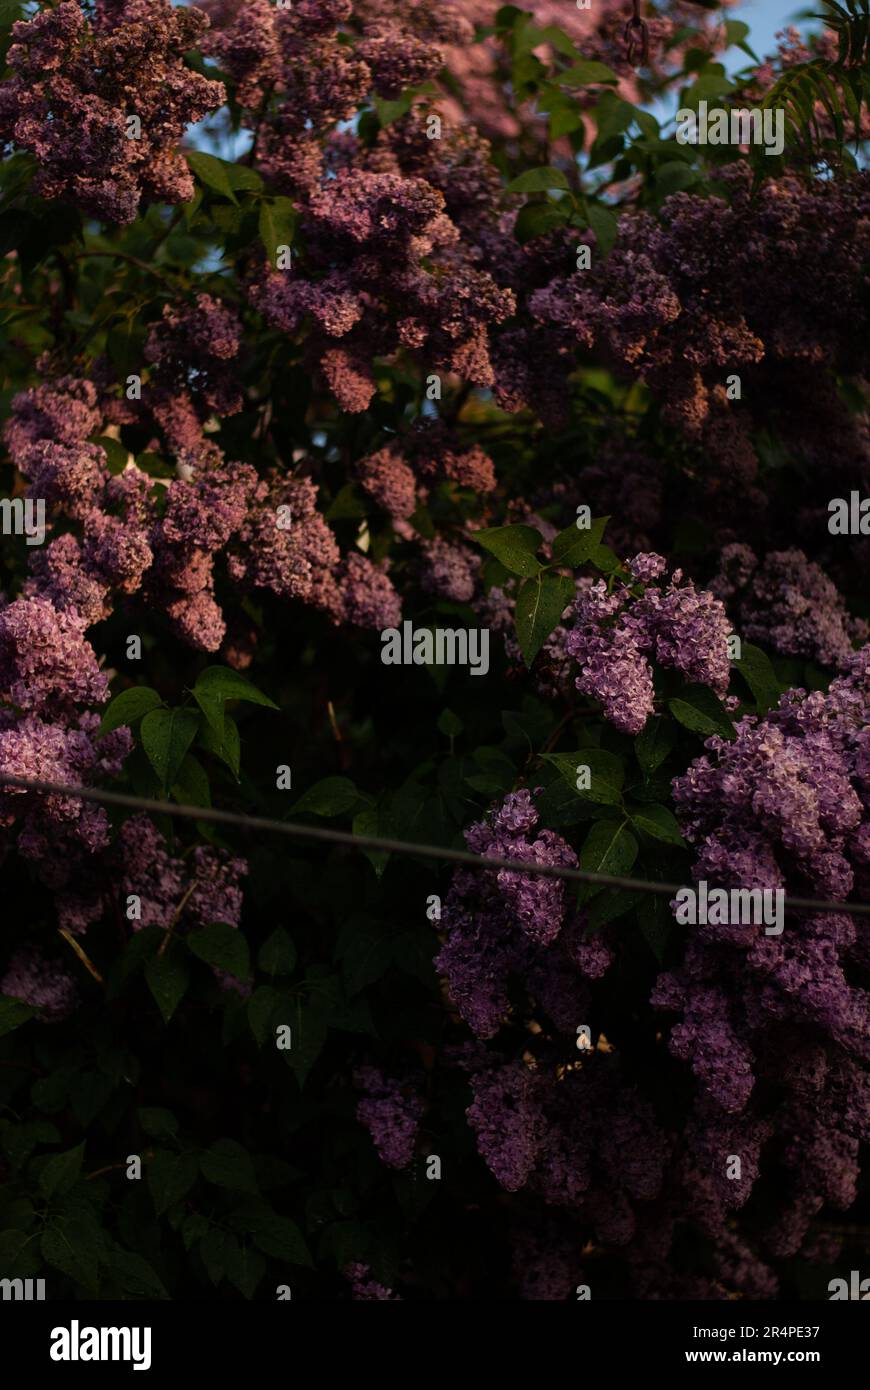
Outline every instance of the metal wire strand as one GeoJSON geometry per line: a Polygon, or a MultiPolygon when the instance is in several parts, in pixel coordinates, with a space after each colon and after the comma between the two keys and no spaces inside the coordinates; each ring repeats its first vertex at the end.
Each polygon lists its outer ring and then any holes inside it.
{"type": "MultiPolygon", "coordinates": [[[[687,885],[639,879],[625,876],[605,874],[562,866],[476,855],[468,851],[391,838],[325,828],[226,811],[210,807],[194,807],[112,791],[23,778],[0,772],[0,785],[43,794],[63,796],[193,821],[203,821],[313,841],[346,846],[358,850],[371,849],[481,868],[501,869],[631,891],[640,891],[671,897],[687,885]]],[[[784,909],[841,913],[856,916],[870,915],[870,905],[784,896],[784,909]]]]}

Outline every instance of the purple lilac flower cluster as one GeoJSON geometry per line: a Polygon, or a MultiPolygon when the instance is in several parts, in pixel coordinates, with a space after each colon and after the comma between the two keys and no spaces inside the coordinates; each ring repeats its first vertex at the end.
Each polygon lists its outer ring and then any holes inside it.
{"type": "MultiPolygon", "coordinates": [[[[825,1203],[845,1211],[855,1198],[859,1144],[870,1139],[870,995],[853,981],[855,969],[870,960],[864,923],[844,914],[791,913],[780,936],[747,925],[707,924],[692,930],[681,966],[659,977],[652,1003],[681,1017],[670,1033],[671,1052],[692,1067],[696,1085],[695,1112],[687,1134],[694,1208],[701,1223],[711,1230],[750,1199],[765,1145],[779,1152],[785,1172],[777,1215],[762,1236],[771,1255],[800,1251],[811,1220],[825,1203]],[[742,1158],[741,1181],[728,1180],[727,1156],[742,1158]]],[[[870,647],[854,655],[826,693],[790,690],[769,717],[742,719],[733,741],[710,738],[707,753],[674,781],[674,797],[684,834],[698,849],[694,875],[728,887],[778,889],[836,899],[867,895],[870,800],[867,728],[870,715],[870,647]]]]}
{"type": "MultiPolygon", "coordinates": [[[[509,1010],[509,984],[513,976],[526,976],[544,948],[552,968],[535,981],[548,994],[544,1005],[557,1012],[563,1004],[562,985],[570,991],[570,979],[583,973],[572,953],[578,948],[570,927],[562,934],[568,916],[564,883],[557,879],[543,879],[511,870],[457,871],[443,909],[442,924],[447,935],[434,964],[446,978],[453,1003],[479,1038],[493,1037],[509,1010]]],[[[547,865],[577,866],[576,855],[565,840],[551,830],[539,828],[539,817],[529,789],[511,793],[489,820],[472,826],[464,835],[469,849],[481,855],[547,865]]]]}
{"type": "Polygon", "coordinates": [[[611,590],[603,579],[582,586],[563,640],[565,653],[581,667],[575,681],[577,690],[600,701],[606,718],[624,733],[638,734],[653,711],[653,673],[650,659],[679,671],[687,681],[707,684],[721,697],[726,693],[730,677],[728,642],[731,626],[722,603],[707,591],[699,590],[676,569],[666,587],[657,584],[667,570],[666,560],[650,552],[628,562],[629,580],[618,579],[611,590]]]}
{"type": "Polygon", "coordinates": [[[388,1167],[399,1169],[406,1168],[413,1158],[419,1124],[423,1108],[421,1100],[410,1087],[385,1075],[376,1067],[368,1066],[357,1069],[354,1082],[366,1095],[358,1104],[356,1112],[358,1120],[368,1128],[380,1158],[388,1167]]]}
{"type": "Polygon", "coordinates": [[[839,668],[851,658],[856,645],[867,640],[870,630],[864,620],[850,617],[844,600],[825,572],[799,549],[769,552],[761,562],[749,546],[735,542],[722,550],[720,571],[709,587],[735,611],[745,638],[782,655],[812,658],[825,667],[839,668]]]}

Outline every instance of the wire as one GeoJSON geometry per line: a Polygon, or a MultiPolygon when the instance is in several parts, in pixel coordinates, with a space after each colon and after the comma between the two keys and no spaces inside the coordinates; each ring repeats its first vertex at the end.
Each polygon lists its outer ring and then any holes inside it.
{"type": "MultiPolygon", "coordinates": [[[[440,860],[481,868],[494,868],[615,888],[672,896],[686,886],[594,872],[563,866],[477,855],[468,851],[401,840],[234,813],[210,807],[192,807],[102,789],[82,787],[19,777],[0,772],[0,785],[140,810],[156,815],[167,815],[194,821],[203,821],[345,846],[359,850],[370,849],[440,860]]],[[[870,915],[870,905],[784,896],[783,904],[786,909],[842,913],[850,915],[870,915]]]]}

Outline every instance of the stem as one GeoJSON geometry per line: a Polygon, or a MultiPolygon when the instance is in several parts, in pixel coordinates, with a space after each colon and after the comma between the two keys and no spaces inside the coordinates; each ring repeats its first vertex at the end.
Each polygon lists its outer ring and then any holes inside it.
{"type": "Polygon", "coordinates": [[[194,878],[187,888],[174,913],[157,953],[158,958],[164,954],[181,914],[197,884],[198,880],[194,878]]]}
{"type": "Polygon", "coordinates": [[[163,273],[139,258],[124,252],[94,249],[82,251],[71,258],[74,262],[88,258],[103,258],[123,260],[135,266],[144,272],[153,276],[165,284],[172,294],[176,294],[176,286],[163,273]]]}
{"type": "Polygon", "coordinates": [[[101,986],[105,987],[105,982],[102,976],[90,960],[84,950],[66,929],[61,928],[58,933],[68,943],[92,976],[101,986]]]}

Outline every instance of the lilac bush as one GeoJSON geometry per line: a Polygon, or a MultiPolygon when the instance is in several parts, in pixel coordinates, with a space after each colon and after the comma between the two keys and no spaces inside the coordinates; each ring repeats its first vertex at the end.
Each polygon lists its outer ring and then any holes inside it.
{"type": "Polygon", "coordinates": [[[0,957],[0,1225],[9,1278],[49,1271],[53,1298],[235,1299],[414,1300],[706,1300],[819,1298],[866,1247],[870,1082],[870,891],[868,265],[867,123],[854,104],[861,16],[850,2],[807,41],[788,31],[771,57],[751,55],[740,23],[680,1],[641,5],[649,57],[626,44],[627,6],[453,0],[438,7],[368,1],[64,0],[0,16],[0,321],[4,494],[0,501],[0,774],[62,790],[0,784],[0,851],[8,909],[0,957]],[[777,157],[757,145],[681,145],[663,110],[702,99],[733,109],[768,98],[793,114],[777,157]],[[717,892],[741,904],[778,904],[782,917],[699,910],[717,892]],[[722,56],[738,42],[750,61],[725,78],[722,56]],[[143,1155],[144,1183],[122,1179],[127,1152],[143,1155]],[[510,866],[450,862],[457,849],[510,866]],[[45,1195],[58,1156],[70,1178],[45,1195]],[[245,826],[255,816],[293,835],[245,826]]]}

